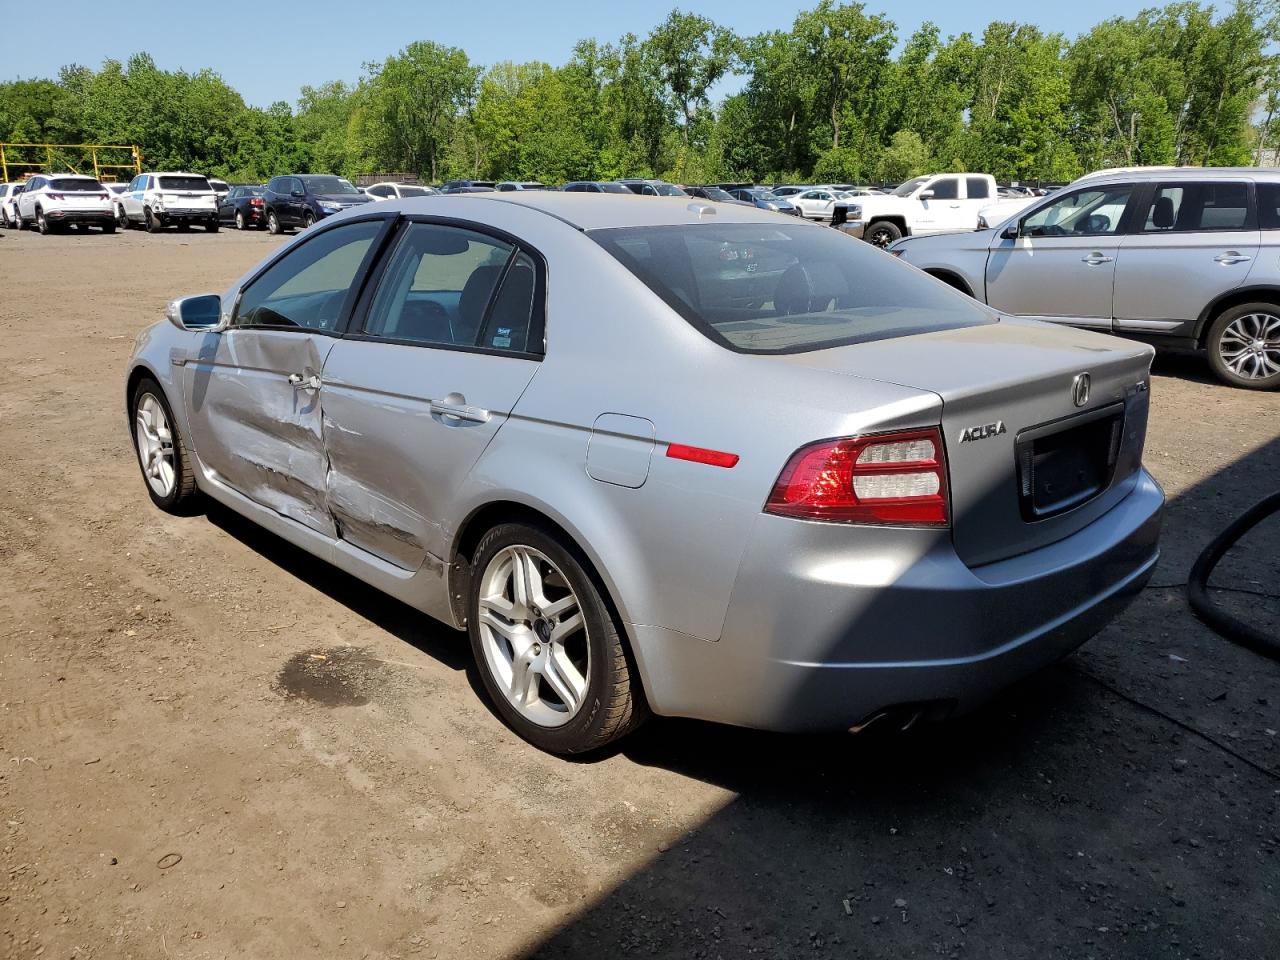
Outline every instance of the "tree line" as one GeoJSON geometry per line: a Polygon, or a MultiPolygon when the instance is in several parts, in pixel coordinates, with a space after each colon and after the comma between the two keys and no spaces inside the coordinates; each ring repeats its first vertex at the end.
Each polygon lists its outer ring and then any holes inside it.
{"type": "Polygon", "coordinates": [[[1225,13],[1199,2],[1182,2],[1104,21],[1073,40],[1026,23],[993,22],[981,33],[945,37],[927,21],[902,41],[894,21],[859,4],[822,0],[797,14],[791,28],[746,37],[697,14],[675,10],[646,37],[578,41],[568,62],[474,64],[463,50],[423,39],[366,68],[361,78],[303,88],[298,103],[252,107],[214,71],[161,71],[146,52],[91,68],[71,64],[52,77],[0,83],[0,141],[137,143],[150,169],[191,169],[236,180],[258,181],[283,172],[406,172],[434,182],[449,178],[541,180],[546,183],[652,175],[680,182],[748,180],[896,181],[931,170],[976,170],[1011,180],[1063,181],[1104,166],[1144,164],[1246,165],[1278,145],[1280,4],[1273,0],[1237,0],[1225,13]],[[718,84],[738,91],[713,101],[718,84]]]}

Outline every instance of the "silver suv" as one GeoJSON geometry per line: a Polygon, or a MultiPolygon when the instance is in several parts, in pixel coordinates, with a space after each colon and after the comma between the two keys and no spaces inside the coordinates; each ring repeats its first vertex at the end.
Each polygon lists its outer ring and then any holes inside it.
{"type": "Polygon", "coordinates": [[[1215,374],[1227,384],[1254,389],[1280,389],[1280,170],[1241,168],[1142,168],[1092,173],[1059,192],[1025,208],[994,228],[970,233],[903,239],[890,252],[1003,312],[1143,339],[1159,347],[1204,349],[1215,374]]]}

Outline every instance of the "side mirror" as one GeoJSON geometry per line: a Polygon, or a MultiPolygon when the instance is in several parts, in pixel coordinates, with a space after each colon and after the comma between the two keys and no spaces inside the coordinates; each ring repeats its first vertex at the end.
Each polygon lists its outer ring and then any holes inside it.
{"type": "Polygon", "coordinates": [[[189,331],[198,330],[222,330],[221,297],[213,294],[206,294],[175,299],[166,306],[166,317],[172,324],[180,329],[189,331]]]}
{"type": "Polygon", "coordinates": [[[305,197],[305,193],[303,190],[295,189],[291,191],[291,196],[295,198],[301,198],[305,197]]]}
{"type": "Polygon", "coordinates": [[[1002,239],[1016,239],[1020,236],[1021,230],[1021,221],[1014,221],[1005,227],[1000,235],[1002,239]]]}
{"type": "Polygon", "coordinates": [[[932,189],[927,189],[922,191],[918,194],[918,198],[922,201],[931,199],[936,195],[932,189]]]}

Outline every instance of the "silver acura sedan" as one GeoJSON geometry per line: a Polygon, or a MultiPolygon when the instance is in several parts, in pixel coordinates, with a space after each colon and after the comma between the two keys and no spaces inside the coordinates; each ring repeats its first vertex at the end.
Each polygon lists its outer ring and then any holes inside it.
{"type": "Polygon", "coordinates": [[[968,710],[1007,684],[1067,654],[1109,622],[1146,581],[1156,563],[1163,493],[1142,466],[1151,348],[1104,335],[1004,317],[867,245],[825,227],[747,207],[597,194],[518,193],[386,201],[333,217],[284,245],[223,293],[178,299],[139,339],[127,373],[126,407],[149,496],[163,510],[188,513],[202,493],[444,623],[468,631],[483,682],[500,718],[535,745],[561,754],[592,750],[632,730],[650,712],[779,730],[854,729],[883,717],[902,724],[968,710]]]}

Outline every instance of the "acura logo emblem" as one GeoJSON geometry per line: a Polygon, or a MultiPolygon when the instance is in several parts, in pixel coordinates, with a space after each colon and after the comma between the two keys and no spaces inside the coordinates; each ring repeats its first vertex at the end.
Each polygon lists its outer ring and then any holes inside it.
{"type": "Polygon", "coordinates": [[[1075,377],[1072,386],[1072,399],[1076,407],[1084,407],[1088,402],[1090,397],[1091,383],[1091,378],[1089,373],[1081,373],[1075,377]]]}

